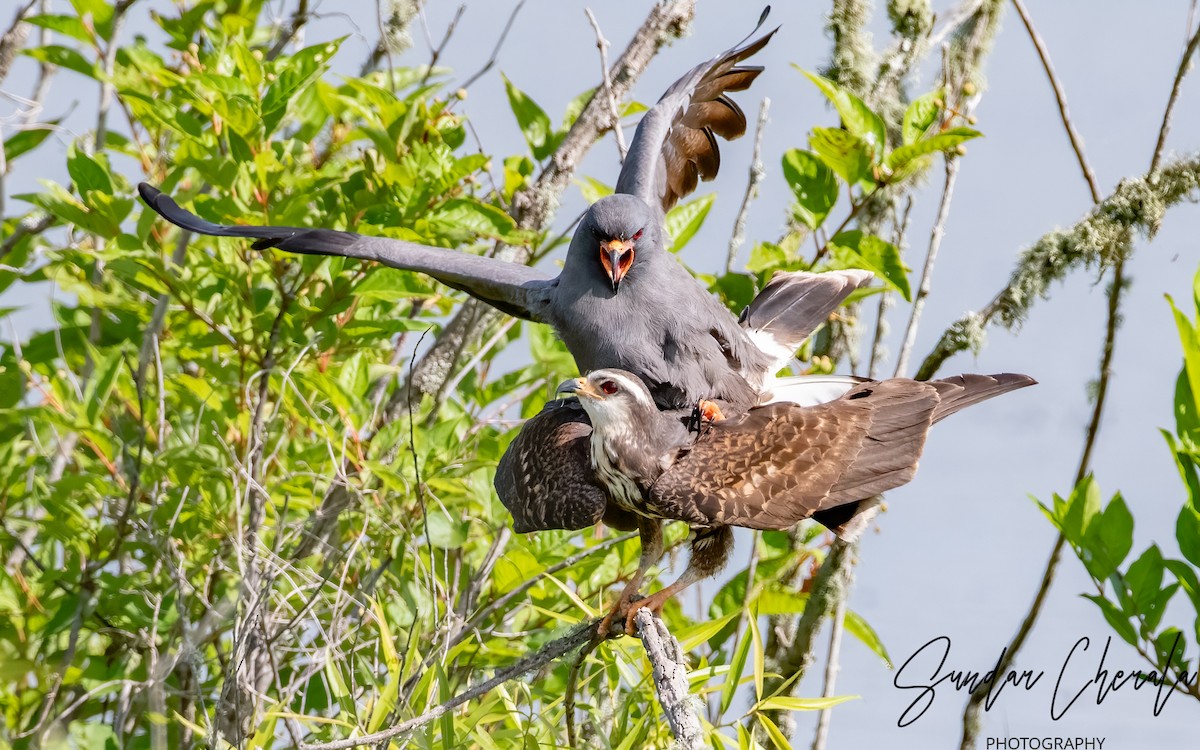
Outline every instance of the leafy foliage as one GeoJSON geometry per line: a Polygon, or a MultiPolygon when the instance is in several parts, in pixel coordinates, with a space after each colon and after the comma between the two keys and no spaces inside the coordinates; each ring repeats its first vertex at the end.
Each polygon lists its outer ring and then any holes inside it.
{"type": "MultiPolygon", "coordinates": [[[[110,75],[104,59],[115,28],[112,4],[77,0],[72,14],[31,17],[69,45],[32,46],[23,53],[112,90],[130,131],[77,139],[66,156],[69,180],[21,197],[33,210],[2,220],[6,246],[0,285],[53,283],[53,328],[4,345],[0,358],[0,532],[7,565],[0,579],[0,743],[21,748],[61,739],[79,746],[185,747],[228,728],[230,687],[250,678],[258,702],[245,747],[324,741],[377,730],[422,713],[602,610],[637,565],[637,542],[589,530],[514,537],[490,483],[517,417],[534,413],[575,365],[548,329],[509,322],[488,330],[438,410],[407,401],[406,366],[427,337],[436,337],[459,297],[420,275],[321,257],[258,253],[242,241],[183,236],[133,199],[135,182],[148,178],[208,220],[342,228],[475,252],[492,241],[530,246],[541,259],[559,242],[549,229],[521,230],[506,210],[565,136],[591,90],[568,104],[560,127],[510,80],[503,83],[529,152],[495,158],[473,152],[442,70],[404,67],[344,79],[328,75],[340,39],[277,55],[261,4],[192,3],[175,16],[152,16],[169,41],[162,50],[141,39],[117,46],[110,75]],[[531,364],[505,372],[496,355],[522,337],[534,353],[531,364]],[[268,643],[265,664],[244,659],[256,640],[268,643]],[[45,217],[50,232],[17,232],[45,217]]],[[[809,76],[838,108],[842,128],[814,128],[809,150],[788,150],[783,171],[797,199],[787,236],[755,246],[747,273],[705,279],[736,311],[778,270],[866,266],[907,299],[911,285],[897,247],[857,225],[866,200],[975,134],[923,97],[904,116],[905,143],[888,151],[884,118],[831,80],[809,76]],[[844,190],[844,217],[832,232],[825,227],[844,190]],[[799,251],[806,231],[818,239],[811,258],[799,251]]],[[[772,531],[755,536],[756,564],[734,574],[695,621],[673,602],[665,617],[693,657],[693,691],[708,703],[714,741],[741,747],[787,743],[769,713],[833,705],[773,691],[760,617],[794,615],[803,609],[802,575],[823,553],[823,537],[807,529],[799,540],[772,531]]],[[[508,683],[418,729],[413,747],[563,747],[570,663],[558,663],[532,681],[508,683]]],[[[640,647],[628,638],[602,645],[579,666],[576,708],[593,734],[613,747],[646,747],[667,741],[640,647]]],[[[681,203],[666,218],[677,252],[701,231],[712,195],[681,203]]],[[[25,130],[3,142],[9,168],[35,170],[48,130],[25,130]]],[[[846,628],[886,662],[888,652],[869,625],[851,613],[846,628]]],[[[584,179],[595,196],[607,188],[584,179]]]]}
{"type": "Polygon", "coordinates": [[[1185,485],[1186,499],[1178,514],[1175,537],[1184,560],[1166,559],[1157,544],[1152,544],[1126,565],[1133,543],[1134,519],[1120,492],[1102,506],[1099,488],[1089,475],[1065,499],[1055,494],[1051,506],[1042,505],[1042,510],[1063,535],[1085,567],[1097,593],[1084,595],[1097,605],[1116,634],[1140,652],[1158,675],[1167,674],[1170,682],[1178,671],[1193,671],[1185,655],[1189,636],[1200,644],[1200,483],[1196,482],[1200,461],[1199,389],[1194,386],[1200,383],[1200,273],[1196,274],[1194,319],[1181,312],[1169,298],[1183,349],[1184,361],[1175,392],[1176,431],[1162,433],[1173,455],[1185,485]],[[1190,633],[1177,627],[1163,624],[1169,603],[1181,592],[1192,612],[1190,633]]]}

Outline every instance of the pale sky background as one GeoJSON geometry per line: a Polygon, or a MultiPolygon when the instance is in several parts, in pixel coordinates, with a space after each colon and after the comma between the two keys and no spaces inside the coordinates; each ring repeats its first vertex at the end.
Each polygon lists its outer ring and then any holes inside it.
{"type": "MultiPolygon", "coordinates": [[[[1041,385],[970,410],[936,427],[914,484],[888,494],[889,511],[864,541],[850,606],[875,626],[897,664],[928,640],[945,635],[954,641],[947,668],[988,670],[1031,602],[1055,533],[1029,498],[1069,492],[1090,410],[1085,384],[1094,378],[1103,334],[1105,293],[1094,272],[1077,273],[1036,307],[1019,336],[994,330],[979,357],[965,354],[950,360],[940,373],[1016,371],[1031,374],[1041,385]]],[[[1091,204],[1035,52],[1018,18],[1009,11],[987,68],[988,88],[976,113],[985,138],[969,144],[914,357],[918,363],[950,320],[984,305],[1006,281],[1019,251],[1050,229],[1074,223],[1091,204]]],[[[1172,392],[1181,358],[1164,292],[1189,307],[1191,282],[1200,258],[1200,209],[1188,203],[1171,210],[1155,242],[1137,242],[1105,422],[1092,464],[1105,497],[1120,489],[1136,518],[1134,556],[1153,541],[1175,557],[1174,520],[1185,493],[1158,428],[1172,426],[1172,392]]],[[[1049,48],[1103,192],[1147,168],[1185,36],[1186,0],[1139,2],[1028,0],[1029,9],[1049,48]]],[[[1094,647],[1076,658],[1063,686],[1083,686],[1095,669],[1101,642],[1110,632],[1095,606],[1078,596],[1090,587],[1080,564],[1068,553],[1038,626],[1017,661],[1018,669],[1046,670],[1047,675],[1028,695],[1009,688],[986,718],[984,737],[1105,737],[1105,749],[1194,746],[1200,705],[1176,694],[1159,717],[1152,716],[1153,693],[1125,688],[1097,706],[1091,691],[1058,723],[1048,717],[1053,683],[1072,643],[1089,635],[1094,647]]],[[[502,155],[525,149],[504,95],[500,70],[541,104],[557,123],[568,100],[598,80],[599,62],[582,1],[528,0],[494,70],[474,84],[460,110],[472,118],[486,152],[502,155]]],[[[768,67],[751,91],[736,96],[752,120],[763,95],[773,100],[763,147],[767,173],[760,199],[750,209],[749,239],[774,239],[783,225],[788,195],[778,162],[785,148],[804,145],[809,127],[837,123],[814,88],[790,65],[820,69],[831,49],[823,30],[827,2],[780,2],[770,17],[783,30],[753,62],[768,67]]],[[[835,710],[828,747],[957,748],[963,697],[941,689],[933,706],[915,725],[901,729],[895,723],[913,696],[892,687],[893,674],[859,642],[846,639],[837,691],[862,697],[835,710]]],[[[636,99],[651,103],[682,71],[732,45],[753,27],[760,5],[701,0],[692,35],[660,53],[635,89],[636,99]]],[[[706,224],[687,250],[687,261],[700,271],[722,266],[730,231],[745,186],[751,145],[747,138],[722,147],[722,174],[704,189],[720,193],[706,224]]],[[[337,70],[356,71],[376,35],[372,1],[314,2],[321,18],[308,26],[306,44],[352,33],[336,62],[337,70]]],[[[441,60],[464,79],[484,63],[514,3],[471,1],[441,60]]],[[[92,126],[95,87],[67,70],[56,80],[46,117],[56,117],[79,103],[67,126],[81,132],[92,126]]],[[[1200,148],[1200,73],[1186,80],[1168,146],[1177,154],[1200,148]]],[[[34,175],[30,157],[20,161],[7,186],[10,195],[36,188],[36,176],[67,182],[63,158],[69,135],[44,146],[34,175]]],[[[647,3],[624,1],[591,4],[617,55],[645,14],[647,3]]],[[[940,188],[939,178],[920,192],[910,235],[909,265],[920,268],[940,188]]],[[[20,330],[47,326],[47,292],[45,288],[3,295],[0,305],[25,304],[20,330]]],[[[579,172],[612,183],[618,165],[611,137],[594,148],[579,172]]],[[[439,41],[458,3],[432,2],[426,12],[431,35],[439,41]]],[[[3,88],[27,96],[34,68],[26,59],[15,66],[3,88]]],[[[1106,664],[1114,670],[1144,667],[1132,649],[1114,642],[1106,664]]],[[[413,49],[397,61],[409,65],[428,61],[429,47],[418,24],[413,49]]],[[[564,226],[584,205],[577,188],[572,188],[558,217],[564,226]]],[[[816,714],[802,714],[795,746],[809,747],[816,714]]],[[[821,667],[806,676],[803,694],[820,694],[821,667]]],[[[882,8],[875,21],[878,48],[887,44],[882,8]]],[[[1177,607],[1166,620],[1194,632],[1177,607]]],[[[898,336],[908,312],[899,307],[892,326],[898,336]]],[[[160,36],[140,19],[130,31],[160,36]]],[[[136,182],[135,164],[118,164],[136,182]]],[[[170,4],[156,0],[150,4],[170,15],[170,4]]],[[[734,559],[749,555],[743,538],[734,559]]]]}

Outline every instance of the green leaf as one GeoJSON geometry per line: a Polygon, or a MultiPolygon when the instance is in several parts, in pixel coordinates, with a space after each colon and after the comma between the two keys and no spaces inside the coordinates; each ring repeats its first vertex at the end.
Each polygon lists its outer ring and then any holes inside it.
{"type": "Polygon", "coordinates": [[[788,739],[778,727],[766,714],[758,713],[757,718],[759,722],[763,727],[776,750],[792,750],[792,745],[788,739]]]}
{"type": "Polygon", "coordinates": [[[1099,606],[1107,622],[1129,645],[1137,645],[1137,634],[1126,616],[1110,601],[1099,595],[1085,595],[1083,596],[1099,606]]]}
{"type": "Polygon", "coordinates": [[[1066,510],[1062,517],[1062,531],[1067,540],[1077,547],[1081,547],[1084,540],[1084,535],[1092,521],[1100,511],[1100,494],[1098,486],[1089,473],[1073,490],[1066,502],[1066,510]]]}
{"type": "Polygon", "coordinates": [[[1193,565],[1200,566],[1200,511],[1186,504],[1181,510],[1177,518],[1176,529],[1176,538],[1183,556],[1193,565]]]}
{"type": "Polygon", "coordinates": [[[443,509],[430,507],[426,514],[426,521],[428,529],[428,538],[431,545],[443,549],[457,549],[465,543],[468,537],[468,521],[453,519],[443,509]]]}
{"type": "Polygon", "coordinates": [[[19,131],[4,141],[4,150],[6,159],[10,162],[19,156],[36,148],[53,132],[53,127],[61,121],[57,119],[45,123],[41,123],[28,129],[19,131]]]}
{"type": "Polygon", "coordinates": [[[590,204],[594,203],[601,198],[610,195],[614,192],[612,187],[593,178],[589,177],[583,177],[579,184],[584,199],[590,204]]]}
{"type": "Polygon", "coordinates": [[[48,14],[30,16],[25,19],[26,22],[73,38],[87,44],[92,44],[92,38],[79,16],[48,14]]]}
{"type": "Polygon", "coordinates": [[[970,128],[959,127],[950,129],[923,139],[915,143],[901,146],[889,153],[884,162],[885,166],[892,172],[893,176],[901,174],[908,165],[920,157],[938,152],[946,152],[954,149],[964,142],[980,137],[981,133],[970,128]]]}
{"type": "Polygon", "coordinates": [[[688,202],[679,204],[670,210],[665,219],[665,226],[668,237],[672,238],[670,252],[678,252],[688,243],[701,227],[711,208],[716,196],[710,193],[688,202]]]}
{"type": "Polygon", "coordinates": [[[744,632],[738,642],[726,677],[726,681],[722,689],[719,715],[723,715],[728,709],[731,704],[742,677],[747,659],[754,640],[749,632],[744,632]]]}
{"type": "Polygon", "coordinates": [[[942,109],[940,102],[944,101],[944,91],[940,87],[912,101],[907,108],[903,117],[902,128],[902,136],[904,144],[912,144],[924,137],[939,119],[939,114],[942,109]]]}
{"type": "Polygon", "coordinates": [[[467,233],[469,239],[475,239],[469,235],[476,235],[496,239],[509,238],[516,228],[514,220],[502,210],[489,204],[482,203],[474,199],[456,198],[445,202],[428,217],[430,221],[440,223],[467,233]]]}
{"type": "Polygon", "coordinates": [[[826,165],[851,185],[874,180],[872,167],[873,161],[869,148],[856,136],[845,130],[829,128],[814,128],[809,139],[810,148],[826,165]]]}
{"type": "Polygon", "coordinates": [[[899,249],[894,245],[872,235],[866,235],[860,230],[850,230],[835,235],[829,242],[835,258],[848,265],[872,271],[903,296],[906,301],[911,301],[911,289],[907,275],[907,269],[901,259],[899,249]]]}
{"type": "Polygon", "coordinates": [[[83,151],[72,146],[68,152],[67,166],[68,172],[75,184],[77,192],[82,196],[93,190],[112,195],[113,191],[112,183],[107,170],[101,163],[83,151]]]}
{"type": "Polygon", "coordinates": [[[893,666],[885,647],[877,633],[873,629],[861,615],[847,609],[843,622],[845,630],[865,645],[874,653],[880,657],[889,669],[893,666]]]}
{"type": "Polygon", "coordinates": [[[796,200],[793,210],[793,215],[811,229],[821,226],[836,203],[838,198],[839,184],[831,168],[811,152],[799,149],[789,149],[783,156],[782,163],[784,176],[789,185],[796,200]]]}
{"type": "Polygon", "coordinates": [[[1093,578],[1102,581],[1108,578],[1124,560],[1132,547],[1133,518],[1119,492],[1089,527],[1084,537],[1081,552],[1081,558],[1093,578]]]}
{"type": "Polygon", "coordinates": [[[24,54],[40,62],[59,66],[82,74],[92,78],[96,78],[96,66],[77,51],[73,49],[56,45],[48,45],[40,47],[23,50],[24,54]]]}
{"type": "Polygon", "coordinates": [[[1177,307],[1169,294],[1166,298],[1172,310],[1184,355],[1184,364],[1181,377],[1186,377],[1188,387],[1186,392],[1182,392],[1178,386],[1176,392],[1176,408],[1177,420],[1181,410],[1194,416],[1200,411],[1200,358],[1200,328],[1196,325],[1181,311],[1177,307]],[[1181,399],[1190,400],[1190,403],[1180,403],[1181,399]]]}
{"type": "Polygon", "coordinates": [[[886,131],[882,119],[854,94],[828,79],[797,67],[806,77],[816,85],[835,107],[846,130],[862,141],[876,157],[882,156],[886,147],[886,131]]]}
{"type": "Polygon", "coordinates": [[[848,695],[844,696],[834,696],[814,698],[805,698],[786,696],[775,696],[767,698],[756,705],[756,710],[761,711],[769,710],[798,711],[822,710],[852,700],[859,699],[857,695],[848,695]]]}
{"type": "Polygon", "coordinates": [[[1161,553],[1156,545],[1151,545],[1139,558],[1132,563],[1123,577],[1132,597],[1136,612],[1141,613],[1145,612],[1154,600],[1161,588],[1164,569],[1164,563],[1161,553]]]}
{"type": "Polygon", "coordinates": [[[548,156],[554,150],[550,141],[553,130],[549,117],[537,103],[514,85],[507,77],[502,75],[509,103],[524,137],[535,159],[540,161],[548,156]]]}
{"type": "Polygon", "coordinates": [[[84,391],[83,400],[85,407],[85,418],[88,425],[98,425],[101,411],[107,402],[120,372],[123,362],[122,350],[114,349],[98,359],[96,363],[95,370],[84,391]]]}

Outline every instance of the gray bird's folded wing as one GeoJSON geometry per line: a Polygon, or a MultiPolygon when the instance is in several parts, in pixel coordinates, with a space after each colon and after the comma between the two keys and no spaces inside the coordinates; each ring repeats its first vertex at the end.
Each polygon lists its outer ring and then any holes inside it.
{"type": "MultiPolygon", "coordinates": [[[[740,62],[755,54],[769,42],[777,29],[748,44],[736,47],[692,69],[669,88],[656,105],[647,112],[640,121],[615,187],[616,192],[638,195],[650,206],[660,206],[664,212],[694,190],[699,180],[712,180],[718,172],[720,159],[716,136],[731,140],[746,133],[747,123],[743,110],[725,94],[747,89],[764,69],[757,66],[738,66],[740,62]]],[[[752,35],[760,28],[768,13],[764,11],[752,35]]]]}
{"type": "Polygon", "coordinates": [[[853,291],[869,283],[873,277],[872,272],[856,269],[848,269],[820,273],[802,272],[778,272],[742,313],[738,320],[757,346],[772,357],[768,375],[776,372],[792,358],[801,345],[853,291]]]}
{"type": "Polygon", "coordinates": [[[930,382],[896,379],[862,383],[834,402],[806,408],[779,402],[754,409],[739,417],[714,423],[650,489],[651,504],[664,512],[695,524],[725,524],[764,529],[784,529],[811,515],[864,499],[907,483],[914,475],[931,424],[965,406],[1035,382],[1026,376],[1004,374],[995,376],[970,375],[930,382]]]}
{"type": "Polygon", "coordinates": [[[453,288],[463,291],[504,312],[525,319],[545,322],[544,314],[555,282],[543,273],[527,266],[442,248],[433,247],[394,239],[362,236],[355,233],[323,229],[271,226],[220,225],[205,220],[182,208],[169,196],[148,184],[140,183],[139,193],[147,205],[164,218],[183,229],[205,235],[255,239],[254,249],[277,248],[292,253],[339,256],[374,261],[390,267],[424,273],[453,288]]]}

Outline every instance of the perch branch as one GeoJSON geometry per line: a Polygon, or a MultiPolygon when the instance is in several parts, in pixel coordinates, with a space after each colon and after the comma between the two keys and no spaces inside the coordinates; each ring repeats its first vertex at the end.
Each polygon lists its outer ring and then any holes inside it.
{"type": "Polygon", "coordinates": [[[662,621],[643,607],[635,616],[635,621],[648,658],[652,665],[652,674],[658,698],[670,727],[680,750],[700,750],[707,747],[701,723],[690,695],[685,656],[677,641],[662,621]]]}

